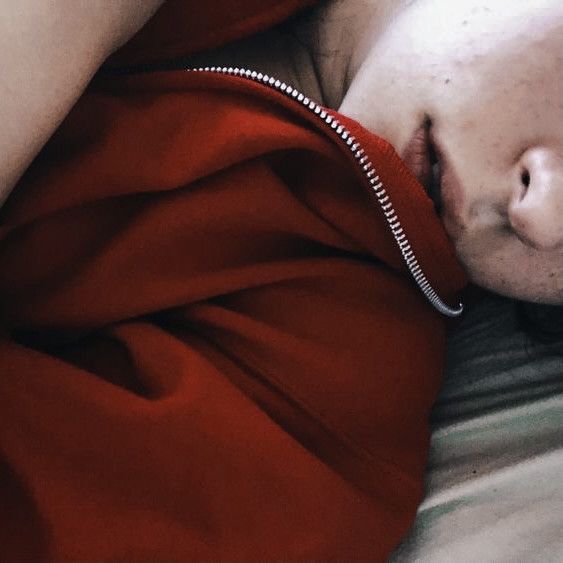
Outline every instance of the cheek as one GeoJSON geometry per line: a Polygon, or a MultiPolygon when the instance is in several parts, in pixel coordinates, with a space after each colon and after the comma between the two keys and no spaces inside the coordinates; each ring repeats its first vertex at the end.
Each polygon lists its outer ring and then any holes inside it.
{"type": "Polygon", "coordinates": [[[559,304],[563,303],[563,254],[548,255],[526,247],[512,237],[490,234],[486,234],[459,239],[455,245],[460,260],[464,265],[472,282],[491,291],[510,297],[527,301],[540,301],[546,303],[559,304]]]}
{"type": "Polygon", "coordinates": [[[473,282],[496,291],[506,293],[507,289],[515,285],[516,273],[518,269],[518,260],[522,259],[518,254],[514,241],[508,234],[493,228],[484,228],[477,231],[465,232],[454,242],[458,256],[466,268],[470,278],[473,282]]]}

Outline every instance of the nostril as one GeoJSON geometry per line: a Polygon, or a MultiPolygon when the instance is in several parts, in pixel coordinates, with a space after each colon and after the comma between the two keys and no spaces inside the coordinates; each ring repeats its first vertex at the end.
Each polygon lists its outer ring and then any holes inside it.
{"type": "Polygon", "coordinates": [[[520,180],[521,178],[521,182],[526,189],[530,186],[530,182],[531,180],[529,170],[525,169],[521,172],[520,180]]]}
{"type": "Polygon", "coordinates": [[[563,161],[553,149],[535,146],[527,149],[514,164],[510,178],[507,193],[508,206],[507,211],[507,219],[514,233],[530,247],[550,251],[563,248],[563,223],[561,219],[563,211],[563,161]]]}

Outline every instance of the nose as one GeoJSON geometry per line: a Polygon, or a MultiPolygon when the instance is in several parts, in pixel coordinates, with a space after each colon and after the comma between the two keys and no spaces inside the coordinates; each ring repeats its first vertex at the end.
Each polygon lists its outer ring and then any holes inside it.
{"type": "Polygon", "coordinates": [[[524,152],[518,163],[517,178],[508,209],[508,216],[512,228],[519,237],[526,243],[535,248],[549,250],[556,249],[563,246],[563,157],[553,150],[539,147],[534,147],[524,152]]]}

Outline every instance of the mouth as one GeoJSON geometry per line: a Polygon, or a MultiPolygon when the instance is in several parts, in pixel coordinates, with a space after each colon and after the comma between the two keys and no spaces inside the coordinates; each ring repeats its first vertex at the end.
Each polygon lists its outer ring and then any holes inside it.
{"type": "Polygon", "coordinates": [[[422,124],[415,132],[407,144],[402,155],[403,160],[409,169],[422,185],[430,198],[433,202],[438,213],[440,213],[442,206],[441,188],[442,182],[442,166],[439,148],[437,147],[432,134],[432,120],[427,116],[422,124]]]}

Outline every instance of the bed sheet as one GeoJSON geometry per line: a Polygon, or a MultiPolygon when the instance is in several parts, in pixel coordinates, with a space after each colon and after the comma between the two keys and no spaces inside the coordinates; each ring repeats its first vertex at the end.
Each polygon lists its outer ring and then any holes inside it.
{"type": "Polygon", "coordinates": [[[433,430],[424,501],[420,507],[414,527],[390,559],[394,562],[460,563],[514,562],[563,563],[563,344],[535,344],[519,326],[514,303],[496,296],[486,296],[466,314],[465,321],[451,334],[444,385],[432,415],[433,430]]]}

